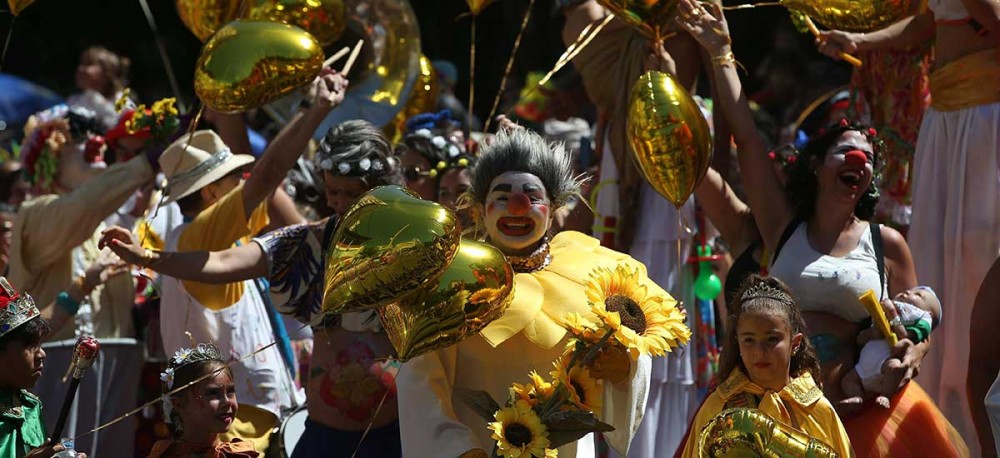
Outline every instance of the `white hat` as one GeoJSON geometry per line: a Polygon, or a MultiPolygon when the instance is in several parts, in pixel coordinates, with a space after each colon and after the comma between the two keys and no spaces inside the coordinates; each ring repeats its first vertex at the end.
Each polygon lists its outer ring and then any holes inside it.
{"type": "Polygon", "coordinates": [[[256,160],[251,155],[234,155],[217,134],[210,130],[200,130],[183,136],[168,147],[158,160],[161,168],[167,179],[166,196],[165,203],[173,202],[193,193],[225,176],[231,172],[256,160]]]}

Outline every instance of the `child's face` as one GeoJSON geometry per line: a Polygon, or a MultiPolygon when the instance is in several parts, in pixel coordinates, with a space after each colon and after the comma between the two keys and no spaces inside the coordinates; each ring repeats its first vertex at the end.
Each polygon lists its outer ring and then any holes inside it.
{"type": "Polygon", "coordinates": [[[46,354],[39,344],[28,345],[18,341],[11,341],[0,353],[0,367],[5,368],[0,373],[0,386],[17,389],[29,389],[33,387],[42,374],[43,364],[46,354]]]}
{"type": "Polygon", "coordinates": [[[935,294],[925,288],[918,287],[903,291],[896,295],[893,299],[909,303],[923,310],[930,312],[933,318],[935,323],[938,321],[940,312],[940,304],[939,300],[935,294]]]}
{"type": "Polygon", "coordinates": [[[792,334],[785,317],[770,313],[745,312],[740,316],[736,331],[740,350],[740,355],[750,379],[762,387],[777,391],[783,389],[789,381],[789,369],[792,352],[801,345],[802,333],[792,334]]]}
{"type": "Polygon", "coordinates": [[[197,384],[192,388],[176,397],[174,401],[174,407],[180,417],[184,430],[220,433],[225,433],[230,429],[238,409],[235,386],[228,372],[222,370],[211,377],[197,384]]]}

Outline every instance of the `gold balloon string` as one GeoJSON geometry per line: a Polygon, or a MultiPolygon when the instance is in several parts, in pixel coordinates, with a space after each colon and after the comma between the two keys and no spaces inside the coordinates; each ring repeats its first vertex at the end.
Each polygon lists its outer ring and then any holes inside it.
{"type": "MultiPolygon", "coordinates": [[[[187,135],[188,139],[184,147],[184,153],[189,148],[193,139],[193,134],[196,129],[205,109],[205,105],[203,103],[199,103],[198,109],[190,124],[188,125],[187,130],[183,135],[187,135]]],[[[161,208],[165,203],[165,199],[159,199],[153,211],[153,218],[156,218],[161,208]]],[[[178,161],[167,176],[172,176],[176,173],[181,161],[178,161]]],[[[145,230],[140,241],[140,246],[144,245],[148,236],[148,231],[145,230]]],[[[167,186],[170,184],[168,179],[167,186]]]]}
{"type": "Polygon", "coordinates": [[[11,20],[10,25],[3,48],[2,53],[0,53],[0,71],[2,71],[3,66],[10,42],[11,42],[16,18],[14,15],[11,20]]]}
{"type": "MultiPolygon", "coordinates": [[[[365,429],[354,451],[351,456],[351,458],[355,458],[360,450],[362,444],[373,425],[375,420],[386,400],[388,395],[391,390],[387,388],[374,412],[372,414],[371,419],[365,429]]],[[[393,374],[392,379],[393,385],[395,385],[396,378],[398,377],[398,372],[403,369],[401,367],[393,374]]],[[[395,358],[386,358],[387,361],[395,361],[395,358]]]]}
{"type": "Polygon", "coordinates": [[[523,17],[520,29],[517,35],[502,78],[499,88],[488,116],[485,121],[484,132],[488,132],[494,116],[498,108],[502,96],[506,87],[507,81],[512,68],[525,30],[530,20],[531,14],[534,6],[535,0],[529,0],[525,13],[523,17]]]}
{"type": "MultiPolygon", "coordinates": [[[[557,61],[553,68],[534,86],[532,86],[522,98],[530,97],[549,81],[553,76],[579,54],[615,16],[612,14],[608,14],[599,23],[596,21],[583,29],[575,41],[571,44],[557,61]]],[[[510,115],[514,108],[513,106],[507,110],[506,114],[510,115]]]]}
{"type": "Polygon", "coordinates": [[[181,97],[181,93],[172,64],[168,56],[166,47],[164,43],[147,0],[138,0],[143,11],[149,26],[154,36],[158,51],[166,71],[168,82],[170,86],[181,112],[186,112],[187,108],[183,98],[181,97]]]}
{"type": "Polygon", "coordinates": [[[471,20],[470,64],[469,85],[469,89],[467,113],[467,122],[465,136],[466,139],[471,139],[471,134],[474,102],[475,84],[475,71],[476,49],[476,15],[472,15],[471,20]]]}

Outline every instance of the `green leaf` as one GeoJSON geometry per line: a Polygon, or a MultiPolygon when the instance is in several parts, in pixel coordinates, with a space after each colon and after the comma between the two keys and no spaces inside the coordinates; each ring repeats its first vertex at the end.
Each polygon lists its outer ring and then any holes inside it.
{"type": "Polygon", "coordinates": [[[577,410],[556,412],[548,416],[545,422],[549,434],[550,448],[557,448],[577,440],[592,432],[607,432],[615,430],[612,426],[597,420],[593,413],[577,410]]]}
{"type": "Polygon", "coordinates": [[[473,390],[461,387],[453,387],[453,398],[461,401],[488,422],[494,421],[496,412],[500,410],[500,407],[494,399],[486,391],[480,390],[473,390]]]}

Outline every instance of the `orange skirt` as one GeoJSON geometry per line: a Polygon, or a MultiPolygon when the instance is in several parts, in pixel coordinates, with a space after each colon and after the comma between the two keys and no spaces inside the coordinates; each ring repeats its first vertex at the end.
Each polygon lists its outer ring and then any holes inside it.
{"type": "Polygon", "coordinates": [[[858,415],[842,418],[843,423],[848,434],[857,457],[891,457],[895,458],[918,457],[969,457],[969,450],[959,434],[939,410],[934,402],[916,382],[911,382],[891,400],[890,409],[884,409],[876,405],[869,406],[858,415]]]}

